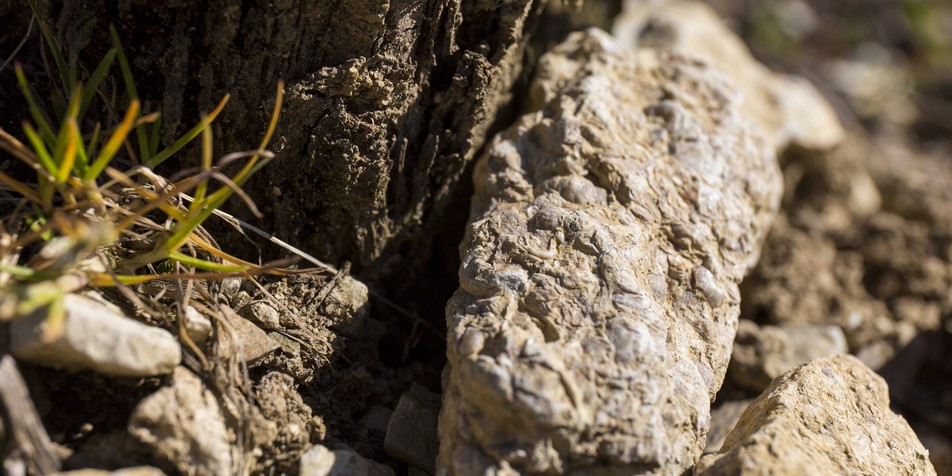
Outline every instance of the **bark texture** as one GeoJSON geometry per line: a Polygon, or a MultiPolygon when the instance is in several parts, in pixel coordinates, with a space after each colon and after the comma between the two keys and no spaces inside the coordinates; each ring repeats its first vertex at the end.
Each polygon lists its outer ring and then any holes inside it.
{"type": "Polygon", "coordinates": [[[279,156],[249,188],[268,218],[263,227],[333,262],[351,260],[367,274],[386,274],[428,248],[436,225],[446,218],[461,174],[478,149],[520,70],[527,22],[542,8],[544,1],[379,0],[245,2],[237,0],[211,0],[203,2],[126,0],[118,2],[68,1],[46,6],[52,27],[71,53],[91,61],[102,56],[108,24],[115,23],[140,83],[140,95],[161,103],[167,141],[190,124],[200,111],[210,111],[225,92],[233,95],[220,120],[219,140],[223,151],[256,148],[266,126],[278,78],[287,81],[287,102],[272,148],[279,156]]]}

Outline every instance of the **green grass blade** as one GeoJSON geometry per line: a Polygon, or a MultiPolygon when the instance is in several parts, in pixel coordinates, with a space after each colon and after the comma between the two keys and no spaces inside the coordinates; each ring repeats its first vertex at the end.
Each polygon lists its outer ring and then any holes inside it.
{"type": "Polygon", "coordinates": [[[173,144],[145,162],[145,165],[153,169],[162,163],[200,134],[207,127],[212,123],[224,107],[231,95],[225,95],[218,105],[206,118],[201,121],[173,144]]]}
{"type": "Polygon", "coordinates": [[[139,111],[139,100],[133,100],[130,105],[122,122],[116,128],[113,134],[103,147],[95,160],[88,169],[84,178],[86,180],[92,180],[99,176],[115,155],[124,142],[134,123],[139,111]]]}
{"type": "Polygon", "coordinates": [[[92,102],[101,83],[105,78],[116,56],[116,49],[112,48],[106,54],[103,59],[91,75],[86,86],[83,91],[81,105],[78,115],[79,118],[83,118],[92,102]]]}
{"type": "Polygon", "coordinates": [[[58,183],[65,184],[69,177],[76,159],[78,149],[82,149],[78,139],[79,135],[78,128],[75,117],[70,117],[65,124],[67,133],[65,149],[59,163],[60,168],[59,173],[56,177],[58,183]]]}
{"type": "Polygon", "coordinates": [[[91,135],[89,144],[86,151],[87,163],[88,166],[88,158],[94,156],[96,151],[96,146],[98,142],[100,131],[101,133],[101,123],[97,122],[91,135]]]}
{"type": "MultiPolygon", "coordinates": [[[[135,100],[139,99],[137,88],[128,61],[121,44],[117,31],[113,25],[110,25],[110,35],[123,78],[124,84],[131,100],[135,100]]],[[[149,138],[144,124],[136,126],[136,135],[138,142],[140,157],[140,163],[147,163],[153,155],[149,149],[149,138]]]]}
{"type": "Polygon", "coordinates": [[[112,24],[109,28],[114,50],[116,50],[116,57],[118,61],[126,88],[131,100],[134,100],[139,98],[138,94],[126,56],[120,42],[117,31],[112,24]]]}
{"type": "Polygon", "coordinates": [[[29,267],[0,263],[0,271],[7,273],[16,278],[24,280],[32,279],[36,274],[35,270],[29,267]]]}
{"type": "Polygon", "coordinates": [[[58,168],[51,156],[49,151],[37,132],[33,128],[29,123],[25,122],[24,121],[23,126],[24,133],[32,146],[35,153],[40,163],[43,167],[50,175],[55,176],[58,174],[58,168]]]}
{"type": "Polygon", "coordinates": [[[15,72],[19,86],[23,95],[27,102],[29,110],[34,121],[36,123],[43,138],[47,143],[52,144],[55,140],[55,136],[49,120],[42,108],[40,108],[35,100],[30,87],[21,66],[18,63],[15,67],[15,72]]]}
{"type": "MultiPolygon", "coordinates": [[[[202,153],[201,168],[202,172],[210,170],[212,165],[212,157],[213,151],[212,134],[206,122],[202,132],[202,153]]],[[[200,207],[206,196],[208,180],[204,179],[196,187],[193,201],[189,208],[190,215],[193,207],[200,207]]],[[[202,120],[207,122],[207,119],[202,120]]]]}
{"type": "Polygon", "coordinates": [[[230,265],[212,262],[193,257],[176,251],[168,252],[168,257],[185,265],[204,270],[225,273],[238,273],[246,271],[248,267],[239,265],[230,265]]]}
{"type": "Polygon", "coordinates": [[[160,116],[153,125],[149,142],[149,158],[155,155],[158,151],[159,142],[160,138],[161,126],[161,116],[160,116]]]}
{"type": "Polygon", "coordinates": [[[63,88],[66,91],[73,89],[74,83],[70,82],[71,78],[67,64],[58,45],[49,30],[43,18],[41,18],[35,0],[26,0],[29,6],[37,20],[37,22],[52,54],[61,78],[63,88]]]}
{"type": "Polygon", "coordinates": [[[51,158],[58,168],[58,173],[54,174],[58,183],[64,183],[72,170],[76,155],[76,144],[73,138],[73,129],[77,129],[76,121],[81,97],[81,89],[78,85],[72,94],[69,103],[66,109],[61,128],[56,140],[56,144],[51,158]],[[72,150],[68,149],[72,146],[72,150]]]}

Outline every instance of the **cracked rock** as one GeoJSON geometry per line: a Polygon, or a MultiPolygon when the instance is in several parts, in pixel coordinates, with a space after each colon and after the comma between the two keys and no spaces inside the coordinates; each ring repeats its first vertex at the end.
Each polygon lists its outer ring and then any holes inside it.
{"type": "Polygon", "coordinates": [[[130,418],[129,431],[138,440],[151,449],[154,454],[175,464],[178,471],[190,475],[216,475],[233,473],[233,464],[239,460],[238,450],[234,445],[236,435],[227,426],[220,406],[213,393],[205,387],[199,378],[183,367],[178,367],[173,371],[169,385],[160,389],[140,402],[130,418]]]}
{"type": "Polygon", "coordinates": [[[763,238],[777,209],[781,191],[780,175],[771,146],[747,129],[739,115],[737,94],[718,71],[677,54],[652,50],[628,51],[603,32],[592,30],[575,34],[540,60],[529,112],[496,138],[477,165],[471,221],[461,248],[460,288],[447,306],[448,362],[439,427],[441,446],[437,465],[442,474],[682,474],[701,456],[710,417],[710,402],[724,379],[739,312],[738,283],[757,259],[763,238]]]}
{"type": "Polygon", "coordinates": [[[696,474],[700,476],[727,475],[852,474],[929,475],[936,474],[925,449],[904,419],[890,410],[886,382],[853,356],[840,355],[812,361],[783,375],[749,406],[726,439],[720,453],[705,456],[697,465],[696,474]]]}

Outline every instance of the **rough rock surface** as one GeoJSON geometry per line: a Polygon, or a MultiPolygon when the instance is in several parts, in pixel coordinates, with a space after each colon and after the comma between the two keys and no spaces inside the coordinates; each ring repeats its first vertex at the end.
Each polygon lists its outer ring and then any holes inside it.
{"type": "Polygon", "coordinates": [[[884,381],[855,357],[842,355],[815,360],[788,373],[777,380],[749,407],[726,439],[720,453],[706,456],[698,463],[696,474],[703,476],[747,474],[876,474],[911,475],[936,474],[927,453],[905,420],[889,409],[888,389],[884,381]]]}
{"type": "Polygon", "coordinates": [[[848,352],[846,338],[842,330],[837,326],[826,325],[776,326],[759,326],[755,323],[746,319],[740,319],[728,370],[728,378],[736,385],[759,393],[770,385],[775,378],[794,368],[817,358],[848,352]]]}
{"type": "Polygon", "coordinates": [[[63,472],[56,473],[48,476],[165,476],[164,472],[156,468],[145,466],[138,466],[111,471],[95,469],[86,469],[63,472]]]}
{"type": "Polygon", "coordinates": [[[742,110],[745,117],[763,130],[777,150],[783,150],[790,144],[812,149],[829,149],[843,140],[845,132],[834,110],[812,84],[800,77],[775,74],[754,58],[743,41],[724,24],[713,9],[703,2],[683,1],[653,2],[649,1],[628,0],[622,13],[616,20],[613,31],[623,44],[644,47],[667,48],[705,60],[725,72],[744,94],[742,110]]]}
{"type": "Polygon", "coordinates": [[[438,467],[454,474],[554,474],[681,473],[694,464],[704,445],[711,401],[725,374],[739,311],[738,283],[757,258],[762,239],[777,208],[781,189],[779,170],[769,146],[747,130],[738,115],[735,93],[714,69],[677,55],[652,50],[631,53],[601,31],[578,32],[541,59],[532,91],[531,111],[496,139],[477,166],[471,223],[461,249],[460,288],[447,306],[449,365],[439,426],[441,444],[438,467]]]}
{"type": "Polygon", "coordinates": [[[300,476],[395,476],[391,468],[367,459],[349,450],[338,450],[332,451],[321,445],[316,445],[304,453],[300,461],[299,472],[300,476]]]}
{"type": "Polygon", "coordinates": [[[138,440],[151,448],[154,454],[176,465],[177,470],[183,474],[196,475],[210,475],[233,474],[238,460],[237,449],[234,444],[236,436],[227,426],[220,406],[213,393],[203,385],[199,378],[183,367],[177,367],[173,373],[169,384],[143,400],[130,418],[129,431],[138,440]]]}
{"type": "Polygon", "coordinates": [[[422,468],[431,473],[435,472],[435,464],[439,446],[437,438],[437,424],[440,407],[440,397],[415,383],[408,392],[402,395],[388,422],[384,445],[388,455],[417,467],[422,468]]]}
{"type": "Polygon", "coordinates": [[[64,306],[66,314],[61,334],[52,341],[44,342],[42,333],[47,319],[45,311],[10,322],[11,353],[17,358],[34,364],[59,367],[89,369],[109,375],[130,377],[168,374],[181,362],[181,349],[177,340],[167,331],[144,324],[124,316],[113,306],[109,306],[100,301],[69,293],[65,298],[64,306]]]}

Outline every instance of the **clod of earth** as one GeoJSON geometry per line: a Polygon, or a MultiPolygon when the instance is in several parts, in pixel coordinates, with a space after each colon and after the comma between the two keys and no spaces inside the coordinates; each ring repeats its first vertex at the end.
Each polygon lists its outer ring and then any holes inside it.
{"type": "Polygon", "coordinates": [[[701,454],[710,417],[710,402],[724,378],[739,313],[739,281],[757,259],[761,242],[778,207],[781,192],[780,173],[770,146],[749,130],[739,116],[736,93],[716,70],[682,55],[648,50],[630,52],[602,31],[576,33],[540,60],[529,112],[495,140],[477,166],[471,222],[461,249],[460,288],[447,306],[449,364],[439,428],[441,443],[438,467],[460,476],[495,471],[505,474],[678,474],[690,468],[701,454]]]}

